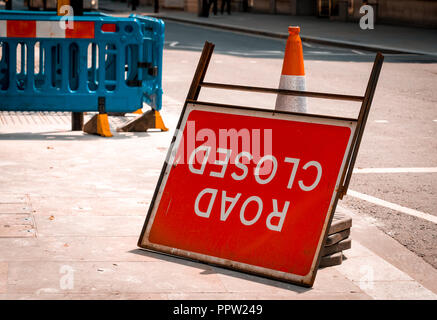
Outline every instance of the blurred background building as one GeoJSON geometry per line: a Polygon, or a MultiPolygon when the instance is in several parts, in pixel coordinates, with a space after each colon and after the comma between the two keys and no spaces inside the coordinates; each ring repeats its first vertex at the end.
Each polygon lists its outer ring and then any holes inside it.
{"type": "MultiPolygon", "coordinates": [[[[360,14],[360,7],[364,5],[369,5],[374,8],[375,18],[375,23],[379,23],[425,27],[432,27],[437,28],[437,0],[232,0],[232,7],[233,11],[247,11],[261,13],[315,16],[332,20],[349,21],[358,21],[362,14],[360,14]]],[[[160,6],[164,8],[178,9],[193,12],[200,12],[203,0],[160,0],[160,6]]],[[[154,0],[140,0],[140,3],[146,5],[153,5],[154,0]]]]}

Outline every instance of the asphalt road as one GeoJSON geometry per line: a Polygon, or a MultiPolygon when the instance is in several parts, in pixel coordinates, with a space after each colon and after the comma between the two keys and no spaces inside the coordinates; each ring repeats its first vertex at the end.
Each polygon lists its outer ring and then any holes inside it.
{"type": "MultiPolygon", "coordinates": [[[[340,204],[347,207],[368,218],[371,222],[432,265],[437,268],[437,228],[435,220],[437,215],[437,89],[437,59],[428,56],[387,54],[382,71],[355,168],[362,169],[353,175],[349,193],[340,204]]],[[[174,103],[164,107],[171,113],[178,113],[187,93],[204,42],[209,41],[217,45],[206,77],[207,81],[269,87],[277,87],[281,70],[285,41],[171,22],[167,22],[164,58],[164,92],[174,103]]],[[[362,95],[366,86],[375,54],[370,52],[303,43],[307,90],[362,95]]],[[[275,97],[271,95],[247,93],[230,93],[212,89],[203,89],[199,100],[267,108],[274,108],[275,97]]],[[[356,116],[359,109],[359,104],[312,99],[308,99],[308,110],[312,113],[346,116],[356,116]]]]}
{"type": "MultiPolygon", "coordinates": [[[[198,51],[202,49],[204,41],[207,40],[216,44],[216,53],[238,56],[257,58],[283,58],[285,44],[287,40],[276,39],[268,37],[256,36],[235,32],[231,32],[208,27],[202,27],[181,23],[176,23],[172,21],[166,21],[165,48],[172,50],[181,50],[198,51]]],[[[339,61],[368,62],[373,61],[375,54],[374,52],[330,46],[307,42],[303,42],[303,47],[306,60],[329,61],[339,61]]],[[[437,58],[431,56],[411,54],[385,54],[386,62],[425,63],[437,63],[437,58]]]]}

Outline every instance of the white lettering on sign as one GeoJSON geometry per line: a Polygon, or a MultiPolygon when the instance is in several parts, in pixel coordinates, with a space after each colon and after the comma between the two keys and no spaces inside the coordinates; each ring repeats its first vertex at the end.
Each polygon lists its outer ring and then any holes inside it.
{"type": "MultiPolygon", "coordinates": [[[[211,154],[211,146],[202,145],[193,150],[189,158],[189,169],[191,173],[200,175],[207,174],[212,177],[221,178],[225,177],[231,157],[232,149],[217,148],[216,153],[220,155],[222,160],[216,160],[212,163],[209,163],[208,159],[211,154]],[[214,171],[209,168],[212,164],[215,170],[217,166],[221,167],[218,171],[214,171]],[[196,157],[200,164],[195,165],[196,157]],[[198,156],[203,153],[203,158],[198,156]]],[[[261,185],[266,185],[272,181],[281,170],[276,157],[272,155],[264,155],[257,163],[252,173],[256,182],[261,185]],[[270,170],[264,175],[260,175],[261,169],[264,173],[266,165],[270,165],[270,170]]],[[[252,194],[244,200],[241,206],[239,217],[242,224],[248,226],[254,225],[261,218],[264,208],[264,204],[261,198],[252,194]]],[[[219,190],[210,188],[204,188],[197,196],[194,206],[194,211],[197,216],[204,218],[209,218],[214,207],[215,201],[219,190]],[[205,199],[202,203],[207,205],[200,206],[201,199],[205,199]]],[[[320,163],[316,161],[309,161],[300,168],[311,173],[304,176],[297,183],[300,190],[308,192],[314,190],[320,182],[322,177],[322,167],[320,163]],[[316,176],[314,180],[314,168],[316,171],[316,176]]],[[[268,230],[281,232],[290,205],[290,201],[285,201],[280,211],[277,199],[272,199],[272,210],[267,212],[268,214],[264,221],[268,230]]],[[[241,202],[242,193],[228,194],[226,190],[221,190],[220,213],[220,221],[226,221],[239,201],[241,202]]],[[[241,152],[235,156],[235,164],[236,170],[229,175],[236,181],[242,181],[247,178],[249,171],[248,165],[244,164],[242,159],[244,156],[246,164],[255,160],[250,152],[241,152]]],[[[292,167],[286,188],[292,190],[296,176],[299,171],[299,167],[301,160],[297,158],[285,157],[283,162],[287,164],[292,164],[292,167]]]]}
{"type": "Polygon", "coordinates": [[[293,163],[293,168],[290,177],[287,187],[289,189],[291,189],[295,178],[300,160],[300,159],[286,157],[284,161],[284,162],[289,163],[293,163]]]}
{"type": "Polygon", "coordinates": [[[263,156],[257,164],[256,168],[255,169],[254,174],[256,181],[260,184],[266,184],[270,182],[274,177],[276,173],[278,165],[277,162],[276,158],[272,155],[265,155],[267,156],[263,156]],[[260,171],[261,165],[265,163],[266,160],[270,160],[273,162],[273,166],[269,177],[265,180],[260,178],[260,171]]]}
{"type": "MultiPolygon", "coordinates": [[[[249,226],[255,224],[260,218],[262,214],[264,206],[262,199],[256,196],[249,196],[243,203],[240,210],[240,220],[243,225],[249,226]],[[246,217],[253,214],[254,210],[247,209],[250,203],[253,203],[252,208],[256,207],[256,213],[251,219],[246,217]]],[[[209,218],[213,209],[218,191],[217,189],[205,188],[198,195],[195,201],[194,210],[199,217],[205,218],[209,218]],[[206,210],[202,211],[199,206],[200,200],[206,195],[210,195],[208,205],[206,210]]],[[[281,212],[278,208],[278,202],[276,199],[272,199],[273,211],[269,213],[266,219],[266,225],[269,230],[281,232],[282,228],[290,203],[289,201],[286,201],[281,212]],[[277,224],[272,223],[272,219],[278,218],[277,224]]],[[[227,196],[227,193],[224,189],[221,194],[220,211],[220,221],[226,221],[232,212],[235,206],[241,197],[242,193],[238,193],[233,197],[227,196]],[[226,208],[227,203],[231,204],[226,208]]]]}
{"type": "Polygon", "coordinates": [[[259,197],[255,196],[251,196],[244,202],[241,208],[240,213],[240,221],[245,225],[251,225],[255,223],[260,217],[262,212],[263,207],[263,203],[262,201],[259,197]],[[256,216],[251,220],[246,220],[245,215],[245,211],[248,204],[254,201],[258,204],[258,210],[256,216]]]}
{"type": "Polygon", "coordinates": [[[217,151],[219,153],[225,154],[226,156],[225,161],[215,160],[214,164],[217,165],[222,165],[222,169],[221,172],[210,172],[210,176],[219,177],[219,178],[223,178],[226,171],[229,160],[231,156],[231,150],[229,149],[218,148],[217,151]]]}
{"type": "Polygon", "coordinates": [[[273,198],[273,210],[269,215],[267,218],[266,222],[267,228],[274,231],[279,231],[279,233],[282,229],[282,226],[284,222],[286,214],[288,210],[290,202],[286,201],[282,210],[283,211],[279,211],[278,208],[277,200],[273,198]],[[276,217],[280,218],[277,225],[273,225],[271,221],[276,217]]]}
{"type": "MultiPolygon", "coordinates": [[[[273,180],[278,169],[278,160],[272,155],[264,155],[257,163],[253,173],[256,181],[260,184],[267,184],[273,180]],[[271,169],[267,178],[261,178],[260,173],[262,166],[266,164],[266,161],[270,161],[271,169]]],[[[204,172],[208,162],[208,158],[211,153],[211,147],[209,146],[203,145],[196,148],[191,154],[189,158],[189,169],[192,173],[202,175],[204,172]],[[194,168],[196,154],[203,151],[205,153],[202,159],[200,168],[194,168]]],[[[217,148],[216,152],[225,155],[225,160],[215,160],[212,165],[218,165],[222,167],[219,172],[214,171],[210,171],[208,175],[224,179],[232,152],[232,150],[230,149],[217,148]]],[[[306,170],[310,167],[315,167],[317,171],[317,177],[311,185],[306,185],[301,179],[297,182],[302,191],[311,191],[315,189],[319,183],[322,177],[322,167],[320,163],[316,161],[308,161],[301,169],[306,170]]],[[[249,160],[253,160],[252,155],[248,152],[240,152],[235,158],[235,166],[243,171],[241,173],[237,172],[231,173],[231,177],[236,181],[244,180],[248,174],[248,166],[242,163],[243,156],[249,160]]],[[[293,166],[287,186],[287,189],[291,189],[297,173],[300,161],[301,159],[285,157],[284,162],[293,164],[293,166]]]]}
{"type": "Polygon", "coordinates": [[[317,175],[316,179],[312,185],[310,186],[305,186],[301,179],[298,183],[300,188],[304,191],[310,191],[314,189],[318,184],[320,181],[322,174],[322,168],[319,162],[315,161],[310,161],[303,166],[303,168],[305,171],[308,167],[313,166],[317,168],[317,175]]]}
{"type": "Polygon", "coordinates": [[[231,212],[241,195],[241,193],[238,193],[234,198],[226,196],[226,191],[222,191],[221,213],[220,218],[221,221],[226,221],[231,212]],[[231,202],[231,203],[227,210],[226,208],[226,202],[231,202]]]}
{"type": "Polygon", "coordinates": [[[203,174],[205,167],[207,163],[208,159],[211,149],[211,147],[202,145],[195,149],[190,156],[189,161],[189,168],[192,173],[199,174],[203,174]],[[205,155],[202,162],[201,167],[202,168],[198,169],[194,168],[193,164],[195,163],[194,159],[196,155],[197,151],[198,153],[200,151],[205,151],[205,155]]]}
{"type": "Polygon", "coordinates": [[[197,197],[195,201],[194,209],[196,214],[201,217],[209,218],[218,190],[216,189],[206,188],[200,192],[197,197]],[[210,202],[206,211],[201,211],[199,208],[199,203],[202,197],[207,193],[211,194],[210,202]]]}
{"type": "Polygon", "coordinates": [[[240,162],[240,160],[243,156],[247,158],[248,160],[252,160],[252,155],[248,152],[242,152],[238,154],[235,159],[235,166],[243,170],[243,171],[242,175],[237,175],[235,172],[231,174],[231,175],[234,180],[244,180],[248,173],[248,169],[246,165],[240,162]]]}

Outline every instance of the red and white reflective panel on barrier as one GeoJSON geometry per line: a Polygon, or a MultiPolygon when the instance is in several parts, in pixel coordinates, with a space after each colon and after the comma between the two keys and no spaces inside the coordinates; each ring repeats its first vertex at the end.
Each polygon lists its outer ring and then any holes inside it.
{"type": "Polygon", "coordinates": [[[356,125],[356,120],[282,113],[264,110],[189,104],[183,116],[179,134],[168,157],[164,172],[161,177],[139,243],[141,247],[165,252],[246,271],[309,285],[314,281],[317,260],[320,252],[339,184],[356,125]]]}
{"type": "Polygon", "coordinates": [[[46,21],[24,20],[0,20],[0,37],[23,38],[83,38],[90,39],[95,37],[94,22],[92,21],[46,21]]]}

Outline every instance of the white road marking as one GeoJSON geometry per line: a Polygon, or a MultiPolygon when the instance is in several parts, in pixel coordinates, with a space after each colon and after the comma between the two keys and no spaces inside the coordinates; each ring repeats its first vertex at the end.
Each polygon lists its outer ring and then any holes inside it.
{"type": "Polygon", "coordinates": [[[409,208],[392,203],[375,197],[371,196],[355,191],[349,189],[346,194],[377,205],[381,206],[400,212],[416,217],[429,221],[433,223],[437,224],[437,216],[435,216],[409,208]]]}
{"type": "Polygon", "coordinates": [[[432,120],[435,122],[437,122],[437,119],[434,119],[436,120],[432,120]]]}
{"type": "MultiPolygon", "coordinates": [[[[273,55],[271,56],[283,55],[283,51],[271,50],[254,50],[249,52],[243,51],[222,51],[218,50],[217,53],[236,55],[249,56],[258,56],[273,55]]],[[[164,43],[170,47],[171,47],[183,50],[183,49],[202,50],[202,47],[193,46],[181,44],[180,42],[176,41],[167,41],[164,43]]]]}
{"type": "Polygon", "coordinates": [[[285,53],[283,51],[273,50],[256,50],[253,52],[262,53],[270,53],[277,54],[281,54],[285,53]]]}
{"type": "Polygon", "coordinates": [[[373,122],[378,123],[388,123],[388,120],[376,120],[373,122]]]}
{"type": "Polygon", "coordinates": [[[323,55],[330,55],[334,54],[332,52],[324,51],[308,51],[308,54],[312,54],[323,55]]]}
{"type": "Polygon", "coordinates": [[[360,51],[356,50],[351,50],[352,52],[360,55],[364,55],[364,53],[360,51]]]}
{"type": "Polygon", "coordinates": [[[194,46],[178,45],[177,48],[180,49],[187,49],[200,50],[200,51],[204,48],[200,47],[194,46]]]}
{"type": "Polygon", "coordinates": [[[352,173],[437,173],[437,167],[415,167],[411,168],[355,168],[352,173]]]}
{"type": "Polygon", "coordinates": [[[302,42],[303,45],[307,47],[311,48],[314,46],[310,44],[305,42],[302,42]]]}
{"type": "Polygon", "coordinates": [[[283,52],[277,51],[267,51],[258,50],[254,51],[246,52],[240,51],[218,51],[218,53],[223,53],[233,55],[252,56],[258,56],[275,55],[273,56],[279,55],[283,55],[283,52]]]}

